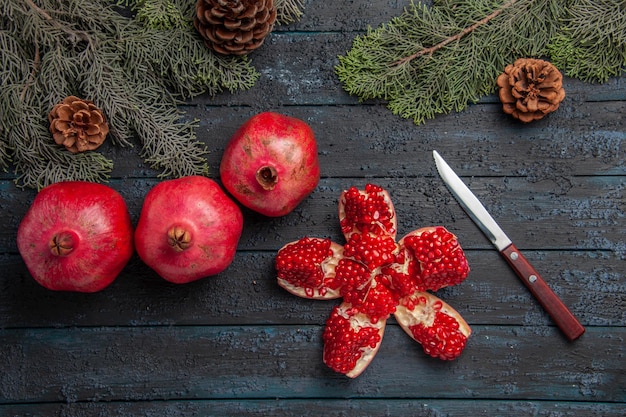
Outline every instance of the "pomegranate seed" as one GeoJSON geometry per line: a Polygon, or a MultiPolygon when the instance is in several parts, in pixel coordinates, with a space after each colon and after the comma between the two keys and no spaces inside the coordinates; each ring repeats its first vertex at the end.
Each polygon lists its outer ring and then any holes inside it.
{"type": "MultiPolygon", "coordinates": [[[[399,262],[382,268],[382,272],[386,277],[389,282],[389,287],[398,293],[400,297],[404,297],[413,293],[418,290],[414,277],[415,273],[414,268],[415,262],[406,262],[406,267],[399,262]]],[[[397,260],[405,257],[402,255],[396,257],[397,260]]]]}
{"type": "Polygon", "coordinates": [[[339,262],[336,268],[336,281],[341,283],[341,291],[342,295],[346,292],[356,289],[360,289],[366,286],[369,282],[371,278],[370,271],[361,263],[348,258],[342,258],[339,262]]]}

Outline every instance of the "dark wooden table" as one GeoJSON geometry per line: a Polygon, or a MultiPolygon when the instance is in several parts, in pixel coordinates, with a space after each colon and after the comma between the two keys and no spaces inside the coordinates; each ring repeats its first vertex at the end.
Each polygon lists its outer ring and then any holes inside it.
{"type": "MultiPolygon", "coordinates": [[[[524,126],[503,113],[496,96],[487,97],[460,113],[441,116],[420,126],[392,115],[382,103],[360,103],[342,90],[334,73],[335,58],[348,50],[354,36],[399,14],[408,1],[307,1],[304,17],[295,26],[278,28],[251,58],[263,76],[251,91],[197,98],[183,107],[187,117],[199,119],[198,137],[210,147],[211,177],[217,178],[219,161],[226,142],[241,123],[259,111],[272,110],[300,118],[310,123],[318,139],[323,178],[314,193],[290,215],[273,220],[244,210],[245,228],[234,263],[223,274],[181,286],[166,283],[135,257],[108,289],[92,295],[51,292],[40,287],[29,275],[16,249],[16,229],[36,192],[17,188],[10,172],[0,179],[0,409],[1,416],[360,416],[623,416],[626,412],[626,228],[624,195],[626,182],[626,76],[600,85],[565,79],[566,98],[559,110],[542,120],[524,126]],[[400,235],[422,226],[442,224],[458,236],[470,262],[471,274],[462,285],[437,292],[466,318],[474,331],[461,358],[448,363],[427,357],[392,319],[377,357],[365,373],[353,381],[331,371],[322,362],[321,330],[335,301],[309,301],[292,296],[277,286],[273,266],[274,255],[283,244],[310,234],[342,242],[336,213],[338,193],[352,185],[363,186],[370,181],[389,189],[398,213],[400,235]],[[569,343],[452,197],[436,174],[431,152],[436,148],[466,181],[588,330],[579,340],[569,343]]],[[[110,184],[126,198],[135,222],[145,193],[159,181],[139,158],[137,149],[105,149],[116,164],[110,184]]]]}

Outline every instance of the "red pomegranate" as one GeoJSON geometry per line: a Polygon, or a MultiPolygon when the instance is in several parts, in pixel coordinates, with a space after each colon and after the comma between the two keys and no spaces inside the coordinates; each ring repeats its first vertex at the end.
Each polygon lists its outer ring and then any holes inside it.
{"type": "Polygon", "coordinates": [[[36,281],[50,290],[83,292],[89,293],[100,291],[112,283],[130,259],[133,252],[133,231],[130,217],[124,200],[116,191],[106,185],[79,181],[69,181],[56,183],[42,189],[36,196],[31,206],[18,227],[17,238],[18,249],[30,273],[36,281]]]}
{"type": "Polygon", "coordinates": [[[317,152],[317,145],[312,129],[302,120],[272,112],[264,112],[254,116],[245,122],[235,133],[230,140],[223,155],[220,167],[221,180],[227,190],[243,205],[266,216],[276,217],[288,214],[315,189],[320,179],[320,171],[317,152]]]}
{"type": "Polygon", "coordinates": [[[339,200],[339,221],[346,243],[342,246],[327,239],[308,237],[287,244],[278,251],[275,262],[278,284],[292,294],[311,299],[327,299],[342,298],[342,303],[334,308],[326,324],[323,336],[324,346],[323,361],[332,369],[353,378],[361,374],[373,359],[381,345],[386,321],[392,314],[410,337],[421,344],[425,354],[445,360],[455,359],[461,354],[471,333],[469,326],[453,308],[425,290],[435,291],[446,286],[459,284],[467,277],[469,270],[466,258],[454,235],[441,226],[421,228],[410,233],[396,243],[397,224],[396,213],[388,193],[380,186],[368,184],[363,190],[353,187],[341,193],[339,200]]]}
{"type": "Polygon", "coordinates": [[[178,284],[183,284],[220,273],[232,263],[243,227],[243,217],[240,209],[224,192],[216,182],[208,178],[200,176],[189,176],[176,179],[163,181],[151,189],[146,196],[135,232],[135,244],[138,255],[144,262],[166,280],[178,284]]]}

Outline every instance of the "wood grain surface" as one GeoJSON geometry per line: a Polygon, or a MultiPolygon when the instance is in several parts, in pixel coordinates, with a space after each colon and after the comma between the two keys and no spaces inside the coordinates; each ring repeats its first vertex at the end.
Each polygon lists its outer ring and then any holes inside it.
{"type": "MultiPolygon", "coordinates": [[[[600,86],[565,77],[566,98],[558,110],[542,120],[524,126],[503,113],[496,95],[484,97],[461,112],[440,116],[419,126],[393,115],[382,102],[361,102],[343,91],[332,69],[356,36],[398,15],[410,0],[306,2],[301,22],[277,29],[251,57],[262,78],[249,91],[197,97],[181,106],[185,119],[197,121],[197,137],[209,147],[210,177],[219,181],[218,166],[225,145],[239,125],[258,112],[272,110],[300,118],[311,125],[318,141],[322,176],[319,186],[292,214],[272,220],[244,209],[244,230],[234,263],[222,274],[185,285],[168,284],[134,256],[115,282],[102,292],[87,295],[46,291],[31,278],[17,250],[15,231],[37,192],[16,187],[12,171],[0,176],[0,416],[344,416],[626,416],[626,77],[613,78],[600,86]],[[335,302],[300,299],[277,287],[273,263],[278,248],[305,235],[324,237],[343,243],[337,216],[337,200],[342,189],[376,182],[388,190],[397,210],[399,236],[423,226],[443,225],[458,236],[472,269],[465,283],[436,293],[463,315],[474,331],[462,356],[451,363],[431,359],[391,318],[380,351],[368,369],[354,381],[333,372],[322,363],[322,328],[335,302]],[[480,199],[588,331],[577,341],[568,342],[504,261],[457,204],[436,174],[431,150],[437,149],[480,199]]],[[[116,165],[109,185],[124,195],[136,224],[144,195],[161,180],[140,158],[138,142],[134,148],[102,147],[116,165]]]]}

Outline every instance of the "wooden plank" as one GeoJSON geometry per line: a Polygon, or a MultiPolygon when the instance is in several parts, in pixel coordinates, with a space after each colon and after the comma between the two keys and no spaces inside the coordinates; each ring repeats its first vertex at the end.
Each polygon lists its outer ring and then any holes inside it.
{"type": "Polygon", "coordinates": [[[388,326],[381,348],[369,368],[358,379],[350,380],[326,367],[322,362],[321,326],[164,326],[131,328],[21,329],[0,330],[0,401],[4,404],[17,403],[107,401],[148,401],[194,399],[352,398],[440,399],[529,400],[626,402],[626,374],[624,364],[626,328],[590,327],[582,338],[571,344],[559,336],[557,330],[540,327],[496,326],[476,326],[464,354],[456,360],[448,362],[426,357],[419,347],[397,326],[388,326]]]}
{"type": "Polygon", "coordinates": [[[456,399],[443,400],[359,399],[338,400],[334,399],[297,400],[285,399],[251,400],[197,400],[148,402],[144,401],[134,402],[59,403],[0,405],[0,415],[13,416],[46,417],[56,415],[81,417],[86,416],[115,416],[119,417],[138,416],[179,417],[192,416],[215,417],[235,416],[264,417],[285,417],[289,416],[308,417],[370,417],[391,416],[436,417],[498,416],[502,417],[545,416],[623,417],[624,405],[617,403],[599,403],[548,401],[495,401],[456,399]]]}
{"type": "MultiPolygon", "coordinates": [[[[297,23],[286,26],[275,26],[275,32],[363,32],[370,26],[375,27],[401,14],[412,0],[396,0],[360,1],[337,1],[326,4],[312,0],[303,0],[303,14],[297,23]]],[[[429,5],[433,2],[429,0],[420,2],[429,5]]]]}
{"type": "MultiPolygon", "coordinates": [[[[626,184],[626,178],[618,176],[557,178],[538,180],[526,177],[480,177],[464,178],[520,249],[581,250],[594,250],[623,251],[626,229],[623,191],[626,184]]],[[[397,213],[399,237],[422,226],[443,225],[456,234],[465,249],[492,249],[491,245],[453,198],[439,177],[433,177],[434,164],[424,161],[430,165],[430,175],[425,177],[371,178],[323,178],[314,192],[294,212],[279,218],[267,218],[244,208],[245,223],[239,250],[267,250],[276,251],[285,244],[305,236],[329,237],[338,243],[343,244],[337,214],[337,206],[340,193],[351,186],[364,187],[369,181],[382,186],[390,192],[397,213]]],[[[6,252],[17,253],[16,236],[18,226],[36,194],[34,190],[18,191],[12,183],[0,181],[0,207],[7,207],[6,214],[0,217],[0,246],[6,252]]],[[[139,179],[115,180],[109,184],[121,193],[127,203],[134,222],[138,220],[145,195],[160,180],[154,179],[139,179]]]]}
{"type": "MultiPolygon", "coordinates": [[[[531,125],[522,125],[503,113],[498,104],[480,104],[471,106],[461,113],[443,116],[419,126],[414,125],[412,121],[396,118],[382,105],[336,106],[287,106],[265,103],[263,107],[199,106],[183,107],[189,120],[198,120],[197,136],[208,148],[209,177],[219,178],[219,165],[225,146],[239,126],[254,114],[267,110],[276,111],[305,120],[315,132],[323,177],[409,177],[433,175],[432,150],[436,149],[458,170],[460,175],[526,177],[534,181],[549,180],[567,182],[572,176],[591,175],[626,175],[626,100],[622,101],[588,102],[565,104],[555,113],[531,125]]],[[[99,151],[114,161],[113,178],[142,178],[155,177],[158,173],[145,165],[139,155],[141,146],[138,142],[134,148],[116,148],[108,140],[99,151]]],[[[13,172],[1,174],[0,179],[14,179],[13,172]]]]}
{"type": "MultiPolygon", "coordinates": [[[[433,175],[432,150],[437,149],[461,175],[488,176],[526,177],[534,181],[551,180],[566,182],[573,176],[590,175],[624,175],[626,171],[626,120],[622,117],[626,112],[626,101],[578,104],[569,114],[553,115],[530,126],[521,126],[501,112],[498,104],[473,105],[464,112],[435,119],[424,125],[416,126],[410,121],[397,119],[381,106],[306,106],[290,107],[268,106],[262,109],[246,107],[188,107],[186,118],[199,120],[198,139],[206,143],[209,150],[208,160],[210,177],[219,178],[219,165],[225,146],[238,127],[254,114],[266,110],[277,111],[305,120],[314,130],[318,144],[321,169],[323,177],[409,177],[433,175]],[[589,116],[581,119],[579,111],[589,116]]],[[[102,153],[114,161],[113,178],[139,178],[154,177],[157,173],[146,166],[139,156],[140,144],[133,148],[117,149],[109,142],[103,146],[102,153]]],[[[6,173],[3,178],[10,179],[12,174],[6,173]]]]}
{"type": "Polygon", "coordinates": [[[198,136],[212,151],[209,162],[214,176],[218,176],[218,169],[223,149],[238,127],[258,111],[275,110],[304,120],[311,125],[318,142],[322,175],[332,177],[409,177],[433,174],[432,150],[437,149],[463,175],[502,176],[525,176],[536,180],[556,178],[568,178],[575,175],[624,175],[626,171],[626,101],[597,103],[577,103],[575,109],[564,105],[560,113],[555,113],[531,125],[523,126],[502,112],[499,104],[473,105],[463,112],[438,118],[418,127],[411,121],[395,117],[383,106],[349,106],[277,107],[269,105],[263,109],[222,107],[208,107],[188,108],[187,117],[199,120],[198,136]]]}
{"type": "MultiPolygon", "coordinates": [[[[3,272],[0,282],[0,328],[99,326],[194,325],[249,325],[290,324],[323,325],[336,301],[307,300],[291,295],[276,284],[273,252],[244,252],[238,253],[232,265],[224,273],[185,285],[171,284],[163,280],[135,257],[111,286],[97,294],[79,294],[48,291],[32,280],[18,255],[3,256],[0,261],[0,268],[3,272]]],[[[626,326],[626,276],[620,265],[620,255],[609,252],[531,251],[527,255],[544,275],[548,283],[585,326],[626,326]]],[[[471,325],[510,325],[539,326],[548,329],[554,325],[496,251],[467,251],[471,271],[469,277],[460,285],[438,291],[437,295],[457,309],[471,325]]]]}

